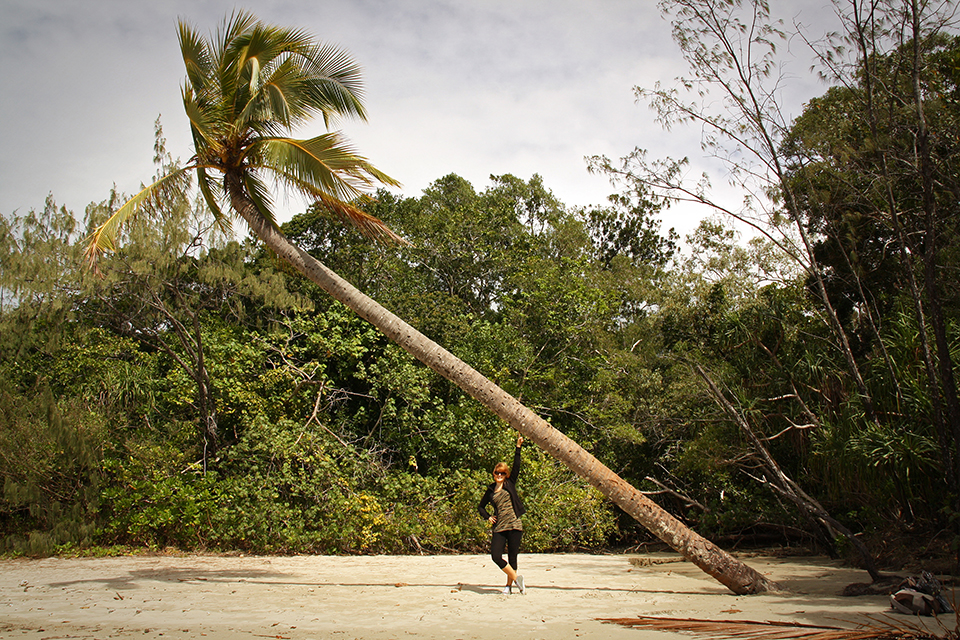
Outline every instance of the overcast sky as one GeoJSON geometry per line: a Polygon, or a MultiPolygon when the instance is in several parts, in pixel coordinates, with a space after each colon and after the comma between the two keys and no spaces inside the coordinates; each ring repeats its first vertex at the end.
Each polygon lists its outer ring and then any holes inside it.
{"type": "MultiPolygon", "coordinates": [[[[699,163],[699,129],[660,130],[647,106],[635,104],[633,86],[669,83],[686,70],[666,23],[651,0],[258,0],[245,6],[265,22],[300,28],[348,50],[364,69],[369,123],[348,122],[343,128],[358,149],[378,167],[403,183],[402,193],[415,197],[434,180],[453,172],[470,180],[478,191],[488,186],[488,175],[510,173],[526,180],[538,172],[547,186],[567,205],[602,204],[613,189],[604,177],[588,174],[584,157],[597,154],[619,157],[640,146],[657,156],[686,156],[699,163]]],[[[0,0],[0,140],[0,214],[41,208],[47,195],[80,214],[88,203],[105,199],[112,185],[129,194],[152,177],[153,122],[160,115],[170,152],[185,160],[193,153],[179,91],[184,74],[176,37],[176,20],[183,17],[207,35],[238,5],[232,0],[0,0]]],[[[811,6],[830,13],[828,0],[780,1],[787,18],[813,19],[811,6]]],[[[666,223],[686,233],[695,225],[699,211],[669,213],[666,223]]],[[[809,97],[824,90],[804,74],[796,76],[797,94],[809,97]]],[[[302,209],[302,203],[280,201],[280,220],[302,209]]]]}

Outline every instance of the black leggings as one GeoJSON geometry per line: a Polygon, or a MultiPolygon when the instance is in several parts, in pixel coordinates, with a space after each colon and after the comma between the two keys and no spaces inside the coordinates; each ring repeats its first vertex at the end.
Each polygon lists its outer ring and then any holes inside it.
{"type": "Polygon", "coordinates": [[[501,570],[508,564],[502,557],[505,546],[507,548],[509,563],[512,568],[516,570],[518,566],[517,562],[522,530],[511,529],[501,532],[493,532],[491,543],[491,555],[492,559],[501,570]]]}

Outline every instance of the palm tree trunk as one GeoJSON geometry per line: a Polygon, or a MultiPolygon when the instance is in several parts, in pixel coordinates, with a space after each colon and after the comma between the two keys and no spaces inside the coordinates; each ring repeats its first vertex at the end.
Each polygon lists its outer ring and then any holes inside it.
{"type": "Polygon", "coordinates": [[[782,590],[779,586],[691,530],[657,505],[574,442],[488,379],[354,287],[320,262],[288,241],[284,235],[261,216],[255,207],[245,196],[239,181],[228,176],[227,185],[233,207],[267,246],[334,298],[368,321],[421,362],[461,388],[522,434],[584,478],[653,534],[738,595],[782,590]]]}

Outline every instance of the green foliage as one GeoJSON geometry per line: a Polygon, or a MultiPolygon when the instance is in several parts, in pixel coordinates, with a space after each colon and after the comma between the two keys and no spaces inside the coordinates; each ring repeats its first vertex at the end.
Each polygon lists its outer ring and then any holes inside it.
{"type": "Polygon", "coordinates": [[[524,517],[524,529],[523,546],[532,551],[579,551],[602,547],[615,532],[615,520],[613,508],[601,494],[554,460],[539,451],[525,451],[524,469],[519,490],[529,511],[524,517]]]}
{"type": "Polygon", "coordinates": [[[358,482],[366,471],[364,465],[347,451],[331,455],[326,441],[336,442],[321,430],[304,428],[286,421],[274,423],[262,418],[247,427],[243,438],[231,448],[222,464],[221,503],[212,525],[217,537],[212,541],[215,546],[272,552],[312,552],[317,553],[362,552],[375,542],[381,517],[377,498],[361,490],[358,482]],[[264,501],[271,505],[271,509],[263,509],[264,501]]]}
{"type": "Polygon", "coordinates": [[[87,544],[94,539],[101,481],[101,453],[106,435],[102,419],[78,401],[57,402],[48,386],[21,393],[0,392],[0,454],[3,460],[3,495],[0,501],[0,540],[3,550],[32,555],[47,555],[57,546],[69,543],[87,544]]]}
{"type": "Polygon", "coordinates": [[[218,510],[218,497],[212,475],[204,476],[195,469],[188,468],[183,470],[152,468],[135,459],[123,460],[111,459],[104,466],[107,484],[101,495],[104,506],[102,515],[104,523],[98,537],[101,543],[161,548],[172,547],[189,549],[204,548],[210,535],[211,515],[218,510]]]}

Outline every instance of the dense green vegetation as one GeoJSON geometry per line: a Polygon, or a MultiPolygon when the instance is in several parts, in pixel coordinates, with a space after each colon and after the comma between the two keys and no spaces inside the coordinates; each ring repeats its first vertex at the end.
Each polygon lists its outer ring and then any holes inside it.
{"type": "MultiPolygon", "coordinates": [[[[924,38],[917,57],[909,42],[865,57],[844,84],[816,100],[759,155],[778,167],[769,191],[776,209],[757,238],[743,243],[721,218],[708,218],[684,242],[660,223],[668,215],[670,166],[659,177],[636,165],[603,165],[628,185],[605,205],[580,210],[560,203],[538,177],[494,176],[482,192],[455,174],[439,178],[416,199],[381,191],[361,206],[410,242],[410,246],[376,247],[316,205],[282,226],[291,240],[500,385],[702,534],[729,543],[805,544],[837,554],[860,542],[881,559],[905,535],[922,551],[956,548],[960,509],[960,412],[953,373],[960,352],[957,235],[960,143],[960,39],[939,33],[924,38]]],[[[5,215],[0,226],[0,440],[4,489],[0,504],[0,540],[5,551],[36,554],[115,545],[283,553],[403,553],[482,550],[488,534],[475,509],[494,462],[509,456],[514,434],[461,390],[425,367],[252,241],[227,237],[183,182],[129,219],[118,251],[101,257],[101,277],[85,270],[81,258],[88,234],[122,204],[117,194],[88,207],[82,220],[50,199],[42,210],[5,215]]],[[[559,463],[531,447],[526,450],[527,550],[593,549],[644,542],[648,536],[559,463]]],[[[157,161],[162,174],[173,167],[158,127],[157,161]]],[[[662,115],[669,120],[669,96],[660,95],[662,115]]]]}

